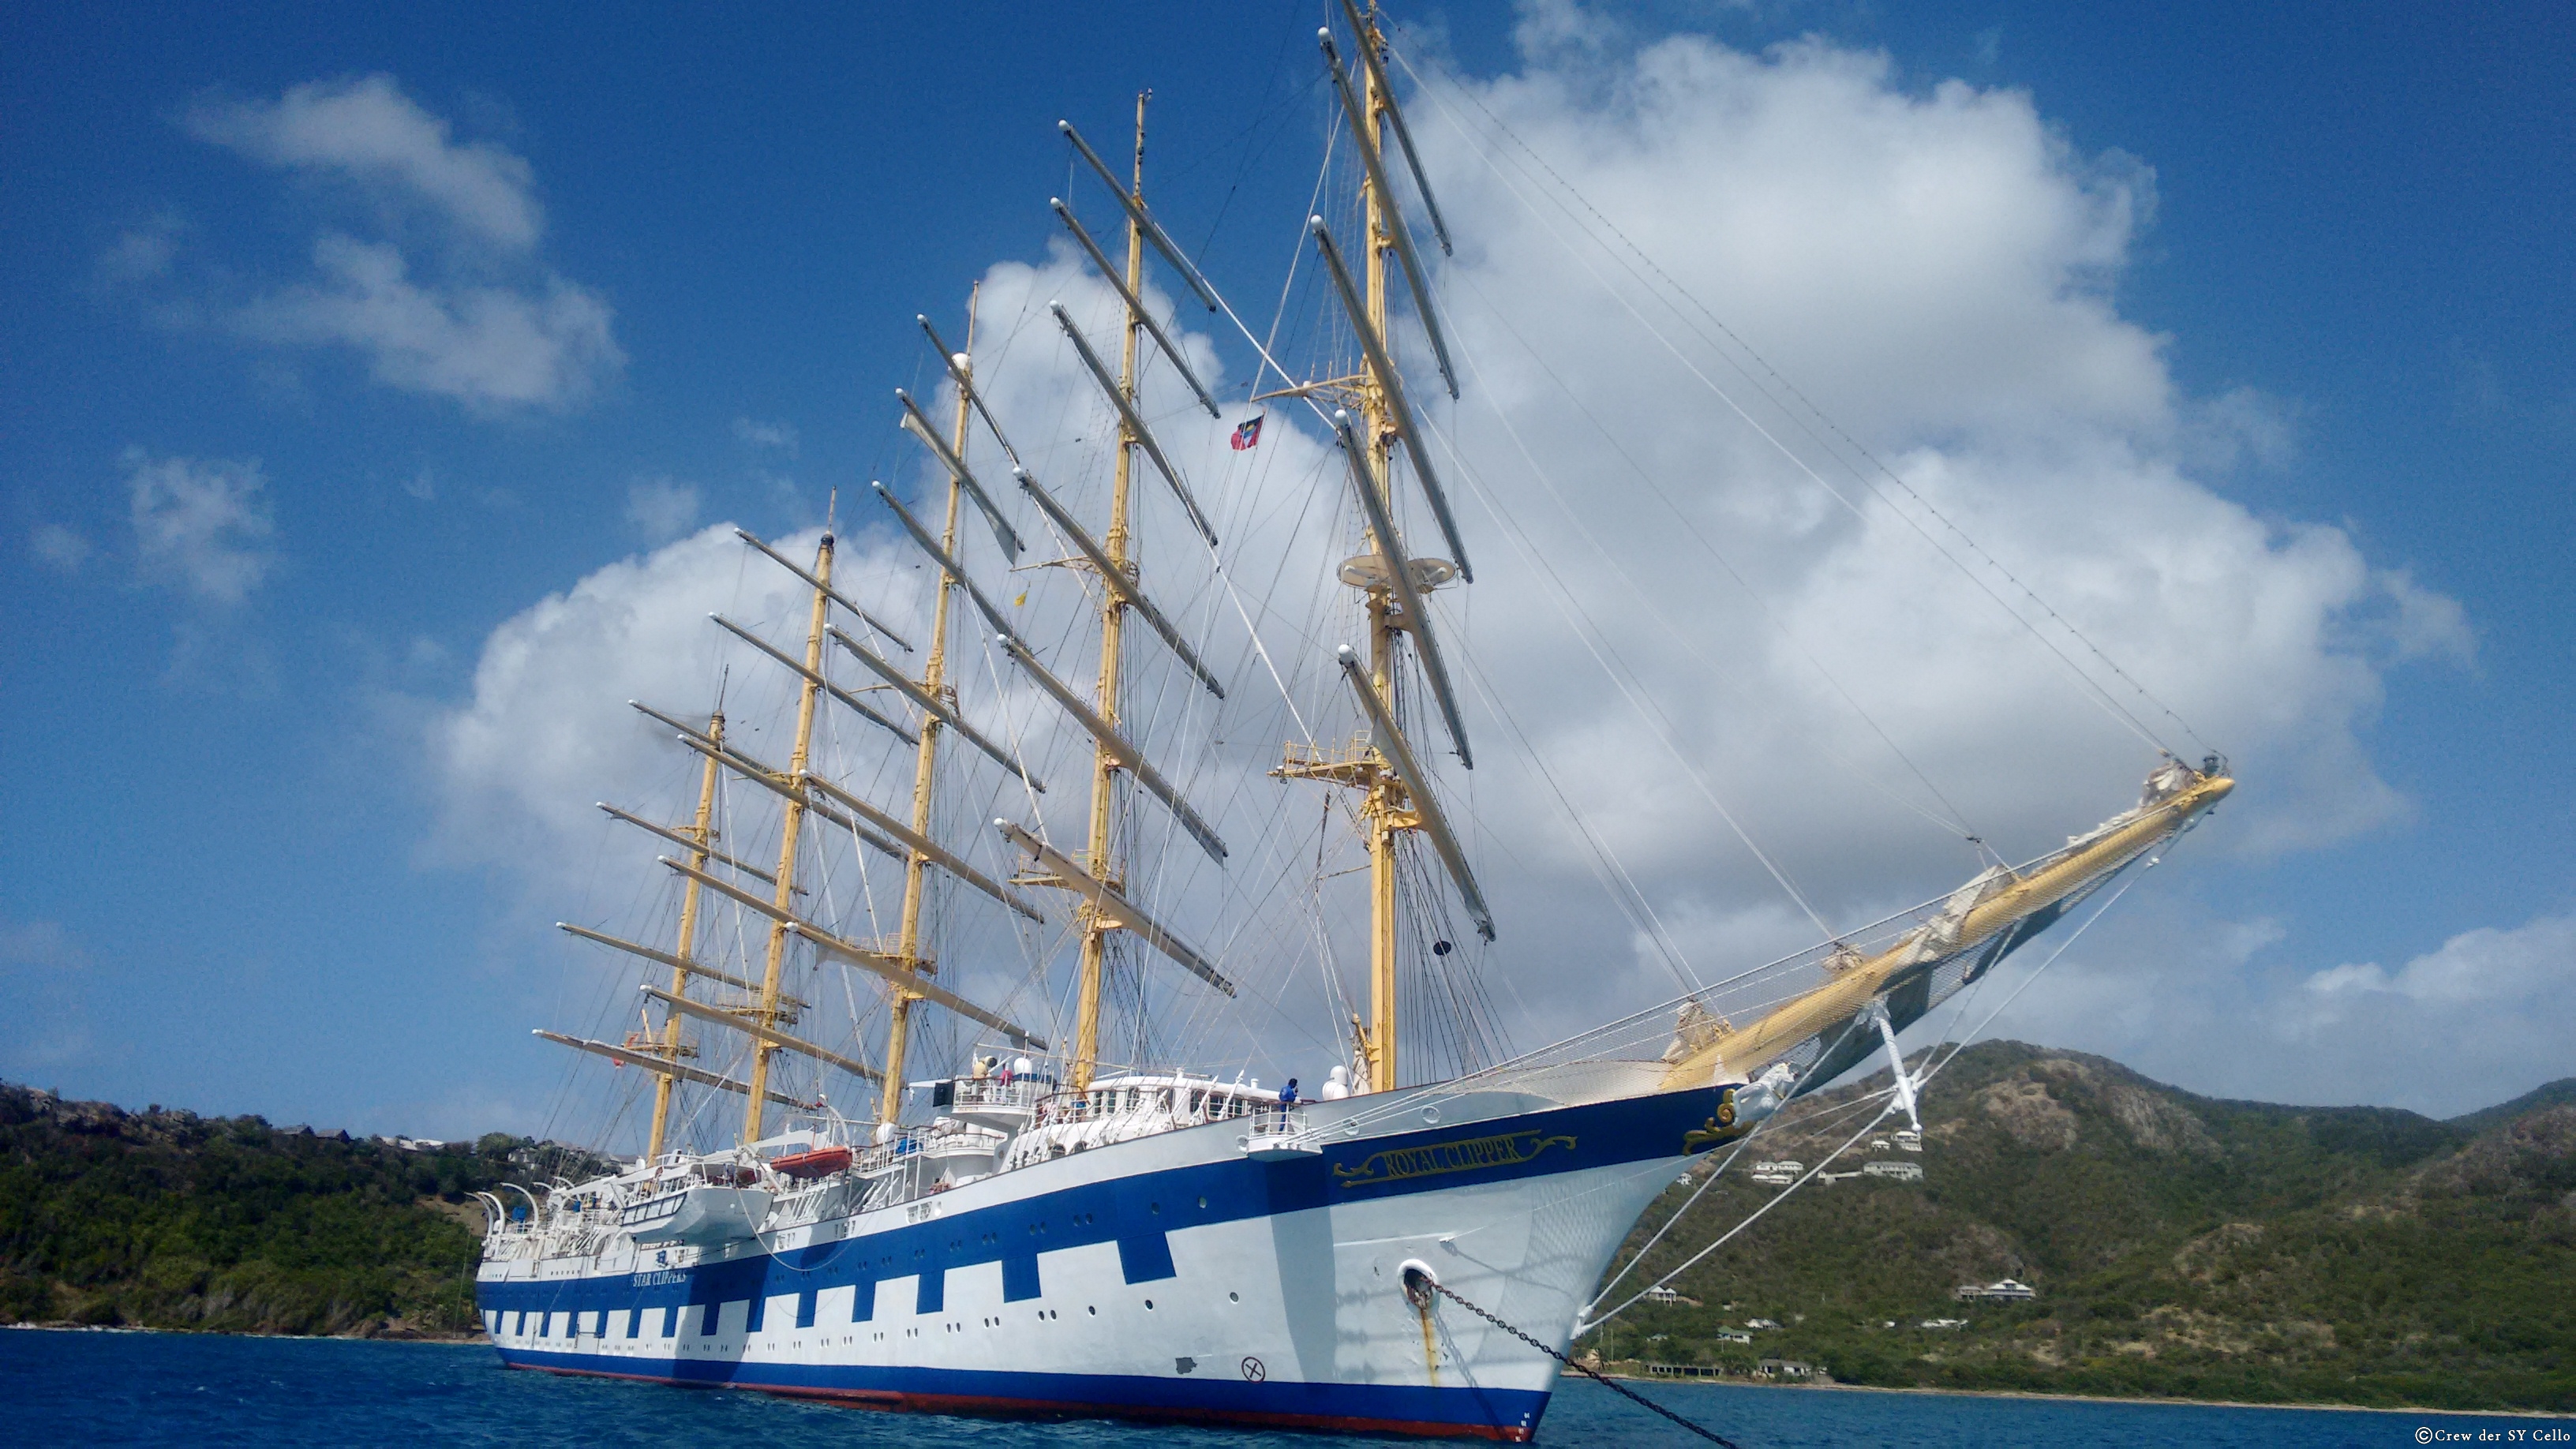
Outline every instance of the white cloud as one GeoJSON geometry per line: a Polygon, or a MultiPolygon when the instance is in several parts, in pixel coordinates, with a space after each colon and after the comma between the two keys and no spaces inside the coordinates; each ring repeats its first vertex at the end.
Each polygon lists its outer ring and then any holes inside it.
{"type": "Polygon", "coordinates": [[[68,1066],[92,1055],[94,1039],[83,1000],[85,979],[94,976],[97,961],[93,953],[58,922],[46,920],[0,920],[0,989],[6,989],[14,1006],[0,1030],[0,1073],[24,1081],[32,1074],[68,1066]]]}
{"type": "Polygon", "coordinates": [[[739,416],[733,423],[733,431],[739,440],[754,447],[781,451],[792,457],[797,451],[799,440],[798,430],[786,421],[765,422],[739,416]]]}
{"type": "MultiPolygon", "coordinates": [[[[2274,850],[2350,834],[2400,809],[2361,746],[2388,661],[2458,654],[2466,637],[2454,603],[2371,564],[2340,528],[2261,518],[2212,489],[2194,465],[2277,460],[2290,445],[2289,409],[2247,389],[2199,402],[2174,385],[2161,338],[2118,315],[2111,292],[2153,201],[2153,176],[2131,157],[2077,155],[2018,91],[1900,84],[1886,57],[1800,41],[1756,57],[1689,36],[1650,44],[1556,47],[1522,73],[1468,89],[1636,244],[2007,571],[1987,567],[1886,477],[1839,467],[1813,412],[1770,402],[1730,361],[1764,375],[1686,302],[1676,316],[1615,243],[1575,242],[1525,158],[1454,91],[1412,106],[1460,252],[1444,286],[1461,352],[1477,360],[1450,426],[1484,485],[1675,719],[1674,742],[1840,920],[1887,897],[1902,856],[1923,860],[1924,835],[1886,828],[1886,805],[1836,759],[1930,807],[1928,793],[1839,695],[1849,693],[2001,849],[2030,853],[2107,810],[2147,756],[1982,589],[1997,593],[2181,751],[2194,743],[2036,610],[2017,578],[2235,758],[2246,783],[2227,833],[2274,850]],[[1755,433],[1695,370],[1742,403],[1798,460],[1755,433]],[[1972,566],[1972,584],[1926,542],[1925,532],[1972,566]],[[1717,554],[1748,580],[1760,608],[1723,574],[1717,554]]],[[[1597,700],[1607,684],[1515,547],[1466,503],[1480,568],[1505,584],[1472,596],[1476,635],[1545,752],[1591,796],[1641,804],[1615,814],[1671,890],[1711,890],[1709,862],[1742,860],[1696,791],[1654,787],[1679,769],[1672,751],[1620,707],[1553,707],[1511,678],[1561,680],[1597,700]]]]}
{"type": "Polygon", "coordinates": [[[275,167],[350,184],[394,239],[368,239],[337,228],[322,231],[313,243],[314,280],[268,290],[230,313],[233,326],[253,339],[290,346],[347,346],[366,360],[373,379],[396,389],[452,398],[474,411],[575,408],[622,371],[626,359],[613,338],[613,308],[595,292],[545,267],[535,256],[544,225],[528,160],[494,144],[455,142],[446,121],[425,111],[385,75],[291,87],[278,101],[211,101],[198,105],[185,120],[191,135],[275,167]],[[408,245],[407,217],[424,212],[439,224],[439,246],[408,245]]]}
{"type": "Polygon", "coordinates": [[[2341,1025],[2351,1016],[2384,1007],[2405,1015],[2425,1007],[2507,1006],[2519,1011],[2539,1005],[2543,997],[2561,997],[2576,980],[2576,916],[2543,916],[2514,929],[2481,928],[2453,936],[2435,951],[2414,957],[2392,974],[2376,963],[2346,964],[2313,974],[2304,985],[2312,1000],[2312,1021],[2319,1026],[2341,1025]]]}
{"type": "Polygon", "coordinates": [[[2380,571],[2375,580],[2394,608],[2396,616],[2383,627],[2396,660],[2439,659],[2467,666],[2475,658],[2475,636],[2459,601],[2416,585],[2408,569],[2380,571]]]}
{"type": "MultiPolygon", "coordinates": [[[[2449,1117],[2509,1099],[2569,1071],[2566,1043],[2576,1031],[2576,916],[2544,913],[2517,927],[2467,930],[2392,970],[2377,963],[2349,963],[2320,970],[2303,964],[2299,936],[2273,921],[2232,922],[2210,917],[2183,900],[2141,897],[2131,931],[2089,937],[1997,1023],[1993,1033],[2101,1052],[2207,1095],[2325,1105],[2383,1103],[2449,1117]]],[[[1998,972],[1985,1006],[1999,1002],[2021,979],[2011,970],[1998,972]]],[[[2045,938],[2020,969],[2046,956],[2045,938]]]]}
{"type": "Polygon", "coordinates": [[[111,283],[134,284],[157,279],[170,271],[177,250],[176,227],[164,223],[147,230],[132,230],[120,234],[118,241],[98,258],[97,267],[100,277],[111,283]]]}
{"type": "Polygon", "coordinates": [[[30,534],[29,549],[39,562],[61,573],[68,574],[77,573],[94,550],[88,539],[77,531],[59,524],[48,523],[37,526],[30,534]]]}
{"type": "MultiPolygon", "coordinates": [[[[448,850],[462,859],[523,862],[532,875],[546,876],[567,842],[592,838],[593,802],[663,778],[680,753],[664,729],[640,719],[625,702],[636,699],[682,717],[701,715],[725,690],[725,667],[738,654],[705,616],[716,610],[750,626],[803,621],[802,585],[775,567],[745,568],[746,549],[720,524],[635,558],[608,565],[503,623],[482,645],[468,700],[436,716],[427,735],[448,850]]],[[[845,549],[843,579],[864,598],[875,598],[866,574],[881,571],[890,582],[899,567],[862,543],[845,549]]],[[[774,542],[789,557],[812,558],[812,534],[774,542]]],[[[744,712],[736,736],[757,740],[764,723],[744,712]]],[[[753,692],[748,682],[732,687],[737,700],[753,692]]],[[[768,750],[783,764],[787,750],[768,750]]]]}
{"type": "Polygon", "coordinates": [[[35,968],[47,972],[81,972],[90,968],[94,958],[59,922],[43,920],[0,922],[0,965],[35,968]]]}
{"type": "Polygon", "coordinates": [[[1571,0],[1528,0],[1519,6],[1520,14],[1514,29],[1514,44],[1524,57],[1554,60],[1571,53],[1584,59],[1594,58],[1629,38],[1628,29],[1601,7],[1579,5],[1571,0]]]}
{"type": "Polygon", "coordinates": [[[256,300],[239,315],[241,329],[253,337],[280,343],[344,343],[366,356],[376,380],[404,390],[448,396],[480,409],[526,405],[562,410],[586,400],[601,380],[621,370],[626,359],[612,338],[610,309],[596,295],[551,273],[538,288],[524,289],[465,284],[420,284],[410,277],[404,255],[394,246],[328,233],[315,242],[314,257],[321,284],[290,287],[256,300]]]}
{"type": "Polygon", "coordinates": [[[695,485],[665,477],[644,477],[630,482],[624,511],[628,522],[649,538],[658,541],[668,540],[688,530],[696,522],[700,505],[699,492],[695,485]]]}
{"type": "MultiPolygon", "coordinates": [[[[1523,207],[1533,172],[1497,176],[1427,95],[1411,109],[1460,251],[1440,274],[1468,396],[1418,402],[1466,458],[1440,456],[1479,578],[1433,604],[1461,671],[1480,768],[1447,778],[1504,937],[1460,955],[1508,1007],[1524,1047],[1670,994],[1641,930],[1594,886],[1595,850],[1557,803],[1572,800],[1706,978],[1814,939],[1709,806],[1717,795],[1839,928],[1944,891],[1976,866],[1967,847],[1887,799],[1945,809],[1888,746],[1891,738],[1996,849],[2032,855],[2126,804],[2154,754],[2064,677],[2068,666],[1983,591],[1990,588],[2179,749],[2198,749],[2030,603],[2017,578],[2234,757],[2244,788],[2193,849],[2298,850],[2397,818],[2405,803],[2372,769],[2365,735],[2392,666],[2467,655],[2458,604],[2369,559],[2341,528],[2258,516],[2210,487],[2209,472],[2284,455],[2295,409],[2247,392],[2198,401],[2174,384],[2160,338],[2118,315],[2113,290],[2153,202],[2153,176],[2131,157],[2077,155],[2017,91],[1901,86],[1884,58],[1806,41],[1754,57],[1690,37],[1643,46],[1579,9],[1534,7],[1522,73],[1472,87],[1475,97],[1904,481],[1839,472],[1814,418],[1754,393],[1706,318],[1670,311],[1610,249],[1564,245],[1565,213],[1523,207]],[[1701,380],[1717,379],[1799,456],[1785,460],[1701,380]],[[1907,489],[1973,536],[2010,579],[1917,510],[1907,489]],[[1965,581],[1923,532],[1970,561],[1965,581]]],[[[1231,685],[1218,711],[1134,631],[1131,727],[1236,848],[1221,878],[1182,843],[1140,881],[1285,1006],[1261,1051],[1329,1052],[1343,1031],[1315,983],[1316,787],[1268,781],[1280,740],[1344,743],[1358,726],[1330,650],[1362,633],[1351,594],[1324,581],[1361,534],[1335,455],[1292,407],[1244,454],[1156,368],[1145,409],[1217,524],[1233,581],[1268,650],[1258,658],[1158,477],[1141,470],[1136,521],[1145,582],[1231,685]],[[1268,684],[1275,664],[1297,702],[1293,715],[1268,684]]],[[[649,781],[677,801],[669,751],[606,745],[631,679],[703,700],[722,658],[704,600],[748,585],[776,621],[794,602],[712,530],[593,575],[495,632],[468,702],[435,735],[450,818],[562,843],[610,780],[649,781]]],[[[1109,336],[1109,295],[1061,251],[1044,266],[996,265],[981,287],[986,317],[1029,320],[978,362],[978,380],[1036,475],[1083,518],[1100,518],[1110,417],[1043,310],[1060,297],[1095,340],[1109,336]]],[[[1061,676],[1089,687],[1083,578],[1060,568],[1003,575],[970,508],[970,563],[1061,676]]],[[[1082,742],[971,650],[955,679],[971,716],[1011,722],[1042,775],[1078,780],[1082,742]]],[[[914,600],[910,554],[856,544],[842,576],[888,600],[914,600]]],[[[1036,806],[1057,840],[1080,838],[1080,790],[1059,786],[1036,806]]],[[[957,805],[955,840],[982,841],[984,816],[1030,805],[1000,796],[957,805]]],[[[1039,558],[1068,553],[1008,489],[1002,501],[1039,558]]],[[[1323,886],[1345,963],[1357,881],[1323,886]]],[[[1417,554],[1438,535],[1408,482],[1401,521],[1417,554]]],[[[2243,969],[2263,948],[2241,934],[2208,947],[2243,969]]],[[[1193,365],[1222,392],[1217,351],[1193,335],[1193,365]]],[[[1409,726],[1436,751],[1444,734],[1418,699],[1409,726]]],[[[1144,800],[1131,817],[1151,841],[1169,818],[1144,800]]],[[[1327,866],[1350,865],[1348,831],[1329,827],[1327,866]]],[[[1183,995],[1165,1017],[1203,1027],[1203,1005],[1183,995]]]]}
{"type": "Polygon", "coordinates": [[[2298,417],[2296,408],[2253,387],[2239,386],[2211,398],[2184,404],[2179,454],[2187,464],[2223,474],[2247,462],[2269,470],[2284,467],[2297,451],[2298,417]]]}
{"type": "Polygon", "coordinates": [[[543,230],[542,211],[534,196],[534,171],[526,159],[491,143],[456,143],[445,120],[422,109],[386,74],[349,80],[317,81],[289,88],[277,101],[207,101],[191,109],[185,121],[191,134],[273,166],[352,179],[378,194],[405,196],[430,205],[457,226],[490,243],[520,251],[534,246],[543,230]]]}
{"type": "Polygon", "coordinates": [[[139,568],[147,580],[169,584],[217,605],[238,605],[262,582],[277,560],[267,542],[274,530],[258,461],[196,460],[180,457],[154,458],[140,449],[129,449],[124,456],[139,568]]]}

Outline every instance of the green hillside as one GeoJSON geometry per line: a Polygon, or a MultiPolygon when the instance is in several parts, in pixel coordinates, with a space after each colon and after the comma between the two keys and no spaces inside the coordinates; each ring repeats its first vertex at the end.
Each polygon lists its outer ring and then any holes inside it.
{"type": "MultiPolygon", "coordinates": [[[[1866,1177],[1804,1187],[1674,1284],[1688,1301],[1635,1308],[1586,1344],[1612,1361],[1713,1365],[1749,1372],[1761,1356],[1810,1361],[1840,1381],[1880,1385],[2284,1401],[2576,1409],[2576,1081],[2449,1123],[2390,1109],[2289,1107],[2201,1098],[2154,1083],[2102,1058],[1992,1041],[1965,1050],[1925,1094],[1922,1154],[1861,1146],[1835,1163],[1837,1172],[1877,1160],[1919,1163],[1921,1183],[1866,1177]],[[1959,1303],[1954,1288],[2011,1276],[2038,1290],[2029,1304],[1959,1303]],[[1779,1321],[1747,1347],[1718,1337],[1753,1317],[1779,1321]]],[[[1877,1078],[1796,1103],[1647,1258],[1645,1282],[1706,1244],[1780,1190],[1744,1180],[1755,1158],[1821,1163],[1877,1110],[1855,1105],[1877,1078]]],[[[1691,1189],[1675,1186],[1646,1217],[1632,1247],[1681,1207],[1691,1189]]]]}
{"type": "Polygon", "coordinates": [[[2576,1104],[2576,1076],[2549,1083],[2510,1101],[2453,1119],[2449,1125],[2477,1132],[2504,1125],[2547,1108],[2576,1104]]]}
{"type": "Polygon", "coordinates": [[[482,1213],[465,1194],[510,1179],[543,1178],[562,1150],[499,1134],[430,1151],[272,1126],[258,1116],[222,1119],[157,1108],[138,1114],[0,1083],[0,1320],[276,1333],[433,1334],[473,1328],[469,1280],[482,1213]]]}

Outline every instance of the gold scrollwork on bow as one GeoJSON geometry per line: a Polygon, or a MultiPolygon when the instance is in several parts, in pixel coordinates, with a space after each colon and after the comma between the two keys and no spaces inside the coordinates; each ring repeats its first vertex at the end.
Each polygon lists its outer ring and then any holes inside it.
{"type": "Polygon", "coordinates": [[[1694,1154],[1735,1139],[1747,1130],[1739,1126],[1734,1090],[1730,1088],[1723,1093],[1716,1114],[1708,1119],[1704,1127],[1687,1131],[1683,1139],[1684,1155],[1694,1154]]]}

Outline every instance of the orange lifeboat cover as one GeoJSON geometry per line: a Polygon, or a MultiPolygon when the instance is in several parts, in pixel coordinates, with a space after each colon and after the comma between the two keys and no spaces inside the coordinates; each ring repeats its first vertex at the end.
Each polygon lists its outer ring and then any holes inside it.
{"type": "Polygon", "coordinates": [[[832,1146],[814,1149],[773,1159],[770,1165],[777,1171],[792,1178],[805,1179],[820,1177],[846,1169],[852,1161],[852,1152],[847,1146],[832,1146]]]}

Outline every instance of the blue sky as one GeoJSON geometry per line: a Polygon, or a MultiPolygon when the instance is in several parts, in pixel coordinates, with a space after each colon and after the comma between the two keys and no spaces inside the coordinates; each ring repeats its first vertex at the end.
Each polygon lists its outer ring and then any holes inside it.
{"type": "MultiPolygon", "coordinates": [[[[1114,140],[1136,88],[1153,88],[1155,205],[1247,315],[1264,320],[1297,237],[1323,126],[1311,36],[1323,6],[1040,8],[964,4],[851,18],[839,11],[709,12],[614,25],[436,7],[401,14],[177,7],[146,17],[28,4],[0,19],[0,546],[0,676],[10,687],[0,808],[0,1075],[77,1094],[394,1131],[536,1125],[564,1069],[524,1034],[570,1000],[546,922],[565,912],[563,879],[477,847],[433,739],[478,697],[474,672],[496,630],[601,569],[720,520],[779,537],[819,524],[828,493],[917,466],[886,414],[888,389],[936,390],[911,317],[956,318],[967,287],[999,262],[1047,263],[1047,197],[1069,187],[1057,117],[1114,140]],[[299,87],[428,129],[430,149],[368,168],[298,161],[275,118],[299,87]],[[389,297],[519,309],[561,354],[545,366],[396,334],[389,297]]],[[[2317,1018],[2268,1076],[2203,1020],[2144,1016],[2118,1031],[2041,1009],[2022,1032],[2112,1052],[2197,1090],[2468,1109],[2567,1071],[2501,1030],[2568,982],[2576,768],[2576,489],[2576,251],[2566,188],[2576,23],[2552,6],[2425,16],[2330,7],[2163,9],[2149,25],[2062,6],[1662,6],[1573,11],[1463,6],[1400,11],[1415,61],[1579,138],[1595,84],[1680,35],[1746,58],[1752,85],[1782,84],[1776,43],[1888,63],[1842,90],[1935,112],[1945,83],[2034,113],[2070,196],[2117,193],[2132,212],[2084,282],[2161,363],[2185,431],[2176,466],[2272,529],[2331,528],[2416,623],[2317,645],[2348,665],[2323,771],[2372,774],[2387,791],[2312,830],[2281,817],[2343,808],[2320,794],[2265,818],[2249,771],[2247,847],[2208,851],[2113,954],[2142,963],[2214,940],[2189,982],[2246,981],[2245,1012],[2368,998],[2317,1018]],[[2369,1059],[2410,1020],[2429,1024],[2444,1052],[2369,1059]],[[1544,104],[1507,83],[1541,73],[1558,85],[1544,104]]],[[[1801,388],[1896,452],[1974,429],[1870,393],[1859,359],[1810,350],[1786,322],[1761,336],[1801,388]]],[[[1209,333],[1240,398],[1249,350],[1209,333]]],[[[2070,831],[2105,813],[2086,794],[2056,808],[2070,831]]],[[[2266,737],[2280,779],[2306,734],[2266,737]]]]}

